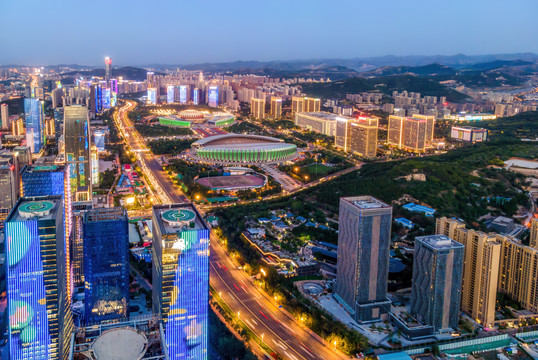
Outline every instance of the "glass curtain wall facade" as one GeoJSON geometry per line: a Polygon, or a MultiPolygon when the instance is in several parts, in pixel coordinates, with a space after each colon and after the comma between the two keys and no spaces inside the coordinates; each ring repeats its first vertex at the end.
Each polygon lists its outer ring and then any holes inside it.
{"type": "Polygon", "coordinates": [[[119,319],[128,317],[129,311],[129,266],[128,249],[129,245],[128,234],[128,219],[126,209],[119,208],[98,208],[86,211],[84,218],[84,239],[83,243],[84,253],[85,310],[85,321],[88,325],[107,320],[119,319]]]}
{"type": "Polygon", "coordinates": [[[69,353],[73,323],[71,314],[66,269],[67,256],[65,249],[63,206],[62,195],[41,197],[21,198],[6,221],[7,257],[7,283],[9,326],[9,342],[10,360],[28,359],[67,359],[69,353]]]}
{"type": "Polygon", "coordinates": [[[24,105],[26,132],[26,143],[30,148],[32,153],[39,153],[45,144],[44,121],[44,101],[33,98],[24,98],[24,105]]]}

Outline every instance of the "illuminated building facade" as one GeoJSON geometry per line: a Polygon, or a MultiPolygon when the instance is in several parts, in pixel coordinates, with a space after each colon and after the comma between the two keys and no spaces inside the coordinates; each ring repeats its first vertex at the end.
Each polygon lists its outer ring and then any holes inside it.
{"type": "Polygon", "coordinates": [[[105,151],[105,132],[101,130],[95,130],[94,133],[94,143],[98,150],[99,151],[105,151]]]}
{"type": "Polygon", "coordinates": [[[372,117],[361,117],[357,119],[354,118],[338,117],[336,118],[335,135],[335,146],[344,150],[345,151],[350,151],[364,157],[375,157],[377,152],[378,126],[378,118],[372,117]]]}
{"type": "Polygon", "coordinates": [[[303,100],[303,111],[306,112],[318,112],[320,111],[321,99],[317,98],[313,98],[305,97],[303,100]]]}
{"type": "Polygon", "coordinates": [[[199,96],[199,90],[198,88],[194,88],[193,91],[193,96],[192,100],[194,105],[198,105],[199,103],[200,94],[199,96]]]}
{"type": "Polygon", "coordinates": [[[265,118],[265,99],[252,98],[250,106],[251,106],[251,110],[250,111],[252,115],[255,119],[261,119],[265,118]]]}
{"type": "Polygon", "coordinates": [[[7,257],[7,283],[9,324],[9,348],[11,360],[30,359],[68,359],[73,327],[70,305],[70,294],[66,271],[67,255],[64,234],[64,216],[62,196],[24,197],[20,200],[6,221],[7,257]]]}
{"type": "Polygon", "coordinates": [[[152,219],[153,223],[153,256],[152,261],[153,283],[153,312],[162,318],[169,359],[208,359],[208,337],[209,267],[209,229],[194,206],[188,202],[182,204],[160,205],[153,207],[152,219]]]}
{"type": "Polygon", "coordinates": [[[336,123],[340,116],[335,114],[324,112],[313,112],[309,113],[295,113],[295,125],[302,128],[307,130],[324,134],[330,136],[334,136],[336,131],[336,123]]]}
{"type": "Polygon", "coordinates": [[[271,97],[271,115],[272,115],[274,119],[278,119],[282,117],[282,98],[280,97],[271,97]]]}
{"type": "Polygon", "coordinates": [[[34,165],[32,166],[25,166],[21,172],[22,186],[21,188],[22,192],[21,196],[27,197],[53,195],[64,195],[64,186],[66,179],[65,166],[61,165],[34,165]]]}
{"type": "Polygon", "coordinates": [[[219,91],[218,86],[210,86],[208,90],[208,106],[212,107],[216,107],[218,106],[219,96],[219,91]]]}
{"type": "Polygon", "coordinates": [[[487,140],[487,133],[488,133],[487,129],[474,127],[456,126],[451,126],[451,139],[459,141],[469,142],[473,143],[478,142],[482,142],[487,140]]]}
{"type": "Polygon", "coordinates": [[[109,80],[110,82],[111,76],[111,67],[112,61],[110,57],[105,57],[105,81],[106,81],[108,85],[109,80]]]}
{"type": "Polygon", "coordinates": [[[176,100],[176,86],[172,85],[168,85],[167,88],[167,103],[170,104],[174,103],[176,100]]]}
{"type": "Polygon", "coordinates": [[[45,144],[44,121],[44,101],[33,98],[24,98],[24,106],[26,129],[26,143],[30,148],[32,153],[39,153],[45,144]]]}
{"type": "Polygon", "coordinates": [[[400,149],[404,149],[408,151],[421,153],[425,151],[426,145],[428,144],[427,139],[428,120],[426,119],[413,118],[390,115],[389,119],[387,140],[388,144],[400,149]]]}
{"type": "Polygon", "coordinates": [[[87,106],[75,105],[65,107],[64,112],[64,126],[65,154],[66,162],[69,166],[69,175],[70,189],[73,201],[86,201],[91,200],[92,191],[91,182],[91,162],[90,155],[91,139],[90,135],[88,111],[87,106]]]}
{"type": "Polygon", "coordinates": [[[179,102],[182,104],[187,104],[188,100],[188,86],[186,85],[180,85],[179,88],[179,102]]]}
{"type": "Polygon", "coordinates": [[[302,97],[294,97],[296,96],[292,97],[292,115],[293,115],[298,112],[304,112],[304,98],[302,97]]]}
{"type": "Polygon", "coordinates": [[[494,235],[485,233],[478,231],[466,229],[464,223],[454,218],[450,219],[443,217],[436,220],[436,233],[442,235],[449,237],[465,246],[463,275],[461,299],[461,309],[468,314],[479,323],[487,327],[492,326],[495,319],[496,306],[497,286],[499,279],[499,268],[501,253],[501,245],[494,235]]]}
{"type": "Polygon", "coordinates": [[[92,145],[91,150],[91,180],[92,186],[98,187],[100,179],[99,178],[99,163],[98,148],[94,145],[92,145]]]}
{"type": "Polygon", "coordinates": [[[127,211],[123,208],[98,208],[86,211],[84,218],[84,234],[83,232],[85,299],[85,316],[86,324],[91,324],[106,320],[126,318],[129,312],[129,268],[128,249],[129,245],[128,234],[128,222],[127,211]]]}
{"type": "Polygon", "coordinates": [[[149,104],[156,105],[158,104],[157,89],[155,88],[148,88],[147,91],[147,100],[149,104]]]}
{"type": "Polygon", "coordinates": [[[102,109],[106,110],[111,108],[111,91],[109,88],[105,88],[103,89],[102,90],[102,109]]]}
{"type": "Polygon", "coordinates": [[[412,287],[410,306],[410,314],[416,317],[419,322],[432,326],[436,332],[443,332],[457,329],[459,320],[459,314],[464,256],[464,245],[459,243],[444,235],[431,235],[427,236],[416,237],[415,242],[412,287]]]}
{"type": "Polygon", "coordinates": [[[84,250],[83,246],[84,242],[84,214],[93,207],[92,202],[79,202],[72,204],[72,230],[70,238],[71,250],[71,265],[72,281],[74,286],[79,286],[84,284],[84,250]]]}
{"type": "Polygon", "coordinates": [[[426,120],[425,141],[427,145],[428,145],[432,144],[434,137],[435,120],[435,116],[429,115],[414,114],[412,117],[416,119],[421,119],[426,120]]]}
{"type": "Polygon", "coordinates": [[[334,290],[335,298],[339,301],[355,320],[364,323],[378,321],[387,317],[391,304],[387,297],[392,214],[392,207],[370,196],[340,197],[338,245],[337,280],[334,290]]]}

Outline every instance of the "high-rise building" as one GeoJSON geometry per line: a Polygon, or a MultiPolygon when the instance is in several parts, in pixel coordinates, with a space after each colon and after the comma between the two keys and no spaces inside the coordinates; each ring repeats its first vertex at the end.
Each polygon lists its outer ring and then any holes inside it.
{"type": "Polygon", "coordinates": [[[188,100],[188,92],[189,86],[187,85],[180,85],[179,88],[179,102],[182,104],[187,104],[188,100]]]}
{"type": "Polygon", "coordinates": [[[466,229],[465,224],[456,219],[450,219],[443,217],[436,220],[436,232],[443,235],[452,234],[449,237],[464,245],[465,249],[461,301],[461,309],[478,322],[487,327],[492,326],[495,318],[497,287],[499,276],[499,269],[501,253],[501,245],[494,236],[478,231],[466,229]]]}
{"type": "Polygon", "coordinates": [[[153,256],[152,260],[153,286],[153,312],[162,318],[168,355],[172,359],[208,359],[208,316],[209,272],[209,229],[194,206],[188,203],[182,204],[158,205],[153,207],[152,221],[153,225],[153,256]]]}
{"type": "Polygon", "coordinates": [[[377,150],[378,128],[378,118],[360,118],[359,119],[348,123],[349,127],[348,135],[349,139],[346,143],[348,146],[348,150],[359,155],[359,156],[371,158],[376,156],[377,150]]]}
{"type": "Polygon", "coordinates": [[[251,107],[250,111],[252,115],[255,119],[264,119],[265,117],[265,99],[252,98],[251,101],[251,107]]]}
{"type": "Polygon", "coordinates": [[[461,295],[462,275],[464,256],[464,246],[444,235],[430,235],[415,238],[415,247],[410,312],[419,321],[434,328],[435,332],[443,332],[456,329],[459,321],[459,311],[461,295]]]}
{"type": "Polygon", "coordinates": [[[387,140],[388,144],[392,145],[398,148],[401,148],[403,144],[403,132],[405,117],[390,115],[388,122],[388,129],[387,140]]]}
{"type": "Polygon", "coordinates": [[[321,99],[317,98],[313,98],[305,97],[303,101],[304,101],[303,110],[305,112],[318,112],[320,111],[321,99]]]}
{"type": "Polygon", "coordinates": [[[75,105],[65,107],[64,112],[64,126],[65,156],[66,162],[69,166],[69,179],[73,201],[86,201],[91,200],[92,193],[91,178],[91,160],[90,155],[91,141],[88,111],[87,106],[75,105]]]}
{"type": "Polygon", "coordinates": [[[94,130],[93,135],[94,133],[94,143],[97,148],[97,150],[102,152],[106,150],[105,147],[105,140],[106,134],[105,136],[105,131],[101,130],[94,130]]]}
{"type": "MultiPolygon", "coordinates": [[[[18,165],[13,162],[4,161],[0,163],[0,224],[3,224],[11,210],[19,198],[20,193],[19,190],[19,182],[18,165]]],[[[15,158],[14,161],[18,161],[15,158]]]]}
{"type": "Polygon", "coordinates": [[[84,251],[85,317],[86,325],[106,320],[125,318],[129,315],[129,265],[128,250],[129,246],[128,231],[128,222],[127,211],[123,208],[118,207],[114,208],[98,208],[86,211],[84,219],[84,239],[83,243],[84,251]]]}
{"type": "Polygon", "coordinates": [[[108,87],[109,82],[111,78],[111,65],[112,61],[110,57],[105,57],[105,80],[108,87]]]}
{"type": "Polygon", "coordinates": [[[72,204],[72,230],[70,238],[71,250],[71,265],[72,281],[74,286],[79,286],[84,284],[84,218],[86,211],[91,210],[93,206],[92,202],[80,202],[72,204]]]}
{"type": "Polygon", "coordinates": [[[274,119],[278,119],[282,117],[282,98],[280,97],[273,97],[275,96],[271,97],[271,115],[272,115],[274,119]]]}
{"type": "Polygon", "coordinates": [[[219,91],[218,86],[210,86],[208,90],[208,106],[213,107],[217,107],[219,103],[219,95],[218,97],[219,91]]]}
{"type": "Polygon", "coordinates": [[[15,146],[13,150],[14,154],[17,158],[21,169],[26,165],[31,165],[32,163],[32,156],[29,147],[25,146],[15,146]]]}
{"type": "Polygon", "coordinates": [[[21,188],[21,196],[28,197],[55,195],[64,195],[65,184],[69,181],[68,180],[64,165],[31,165],[23,167],[21,174],[22,185],[21,188]]]}
{"type": "Polygon", "coordinates": [[[293,96],[292,99],[292,115],[295,115],[295,113],[300,112],[304,112],[304,98],[302,97],[297,97],[293,96]]]}
{"type": "Polygon", "coordinates": [[[177,87],[174,85],[168,85],[167,88],[167,103],[170,104],[176,102],[176,97],[177,87]]]}
{"type": "Polygon", "coordinates": [[[10,360],[26,359],[68,359],[73,325],[70,307],[70,291],[68,283],[66,244],[64,234],[64,213],[62,196],[46,196],[21,198],[6,221],[7,257],[7,282],[8,308],[10,316],[9,342],[10,360]]]}
{"type": "Polygon", "coordinates": [[[157,105],[158,103],[157,89],[155,88],[148,88],[147,91],[147,99],[148,103],[153,105],[157,105]]]}
{"type": "Polygon", "coordinates": [[[198,88],[194,88],[193,91],[193,98],[192,96],[193,105],[198,105],[199,103],[200,96],[199,94],[199,90],[198,88]]]}
{"type": "Polygon", "coordinates": [[[390,309],[390,302],[387,295],[392,214],[392,207],[370,196],[340,197],[338,247],[337,280],[335,287],[335,296],[356,321],[363,322],[377,321],[386,317],[390,309]]]}
{"type": "Polygon", "coordinates": [[[427,145],[431,145],[433,141],[434,137],[435,120],[435,116],[429,115],[413,114],[413,118],[419,119],[426,120],[425,141],[427,145]]]}
{"type": "Polygon", "coordinates": [[[45,145],[44,122],[44,101],[33,98],[24,98],[24,105],[26,128],[26,142],[33,153],[39,153],[45,145]]]}
{"type": "MultiPolygon", "coordinates": [[[[24,135],[25,132],[24,127],[24,122],[22,118],[17,118],[17,119],[11,122],[12,128],[12,135],[16,136],[20,136],[24,135]]],[[[27,143],[29,146],[31,145],[27,143]]]]}
{"type": "Polygon", "coordinates": [[[426,140],[428,120],[424,119],[413,118],[390,115],[389,119],[387,140],[388,144],[392,145],[400,149],[404,149],[408,151],[417,152],[424,152],[427,144],[426,140]]]}
{"type": "Polygon", "coordinates": [[[403,135],[403,148],[407,150],[407,151],[418,152],[420,153],[425,151],[426,143],[426,138],[427,120],[423,119],[409,118],[405,118],[404,124],[403,135]]]}
{"type": "Polygon", "coordinates": [[[530,239],[529,246],[538,249],[538,218],[533,218],[532,220],[531,218],[530,229],[530,239]]]}
{"type": "Polygon", "coordinates": [[[99,175],[99,161],[98,148],[94,145],[92,145],[90,154],[91,160],[91,179],[92,187],[98,187],[100,182],[99,175]]]}
{"type": "Polygon", "coordinates": [[[341,116],[336,118],[335,133],[335,147],[339,148],[345,151],[349,151],[348,150],[349,130],[350,126],[349,124],[353,119],[341,116]]]}
{"type": "Polygon", "coordinates": [[[9,117],[9,108],[8,104],[4,104],[6,103],[0,105],[1,111],[1,116],[2,130],[9,130],[11,129],[9,117]]]}

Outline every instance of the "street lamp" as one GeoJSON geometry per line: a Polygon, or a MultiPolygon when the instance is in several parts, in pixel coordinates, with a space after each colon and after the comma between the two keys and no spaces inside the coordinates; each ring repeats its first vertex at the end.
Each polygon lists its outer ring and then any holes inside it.
{"type": "Polygon", "coordinates": [[[264,337],[264,333],[261,334],[262,342],[263,342],[264,337]]]}

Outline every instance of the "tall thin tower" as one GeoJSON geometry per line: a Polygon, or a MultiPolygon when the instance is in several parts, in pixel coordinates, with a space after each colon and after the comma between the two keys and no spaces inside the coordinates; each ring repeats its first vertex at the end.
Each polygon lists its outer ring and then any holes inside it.
{"type": "Polygon", "coordinates": [[[110,80],[111,76],[111,65],[112,61],[110,57],[105,57],[105,79],[107,83],[107,85],[110,80]]]}

